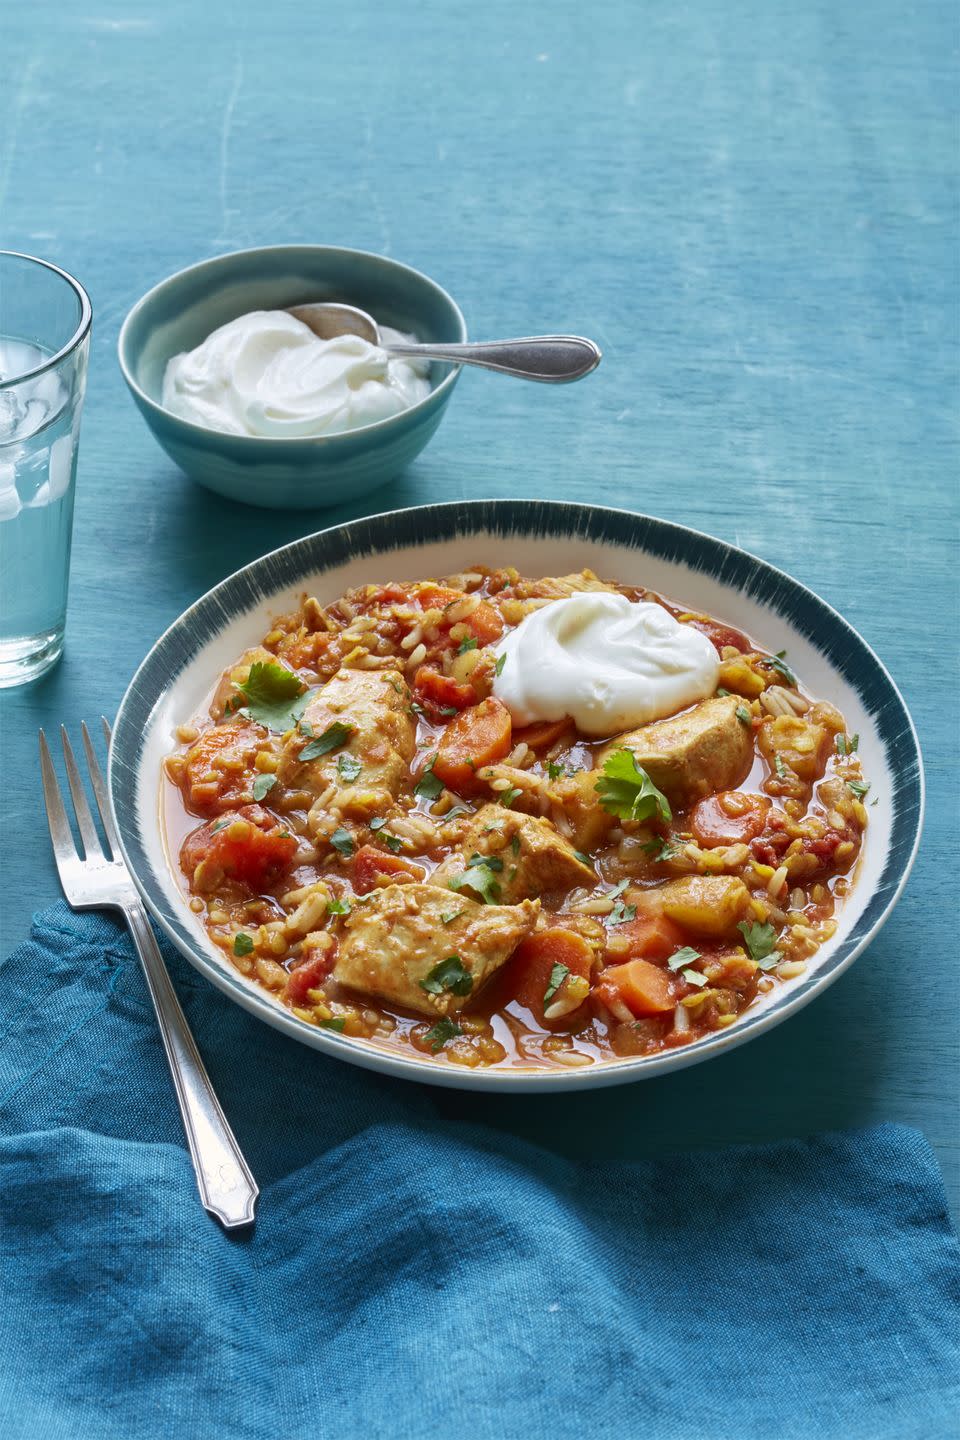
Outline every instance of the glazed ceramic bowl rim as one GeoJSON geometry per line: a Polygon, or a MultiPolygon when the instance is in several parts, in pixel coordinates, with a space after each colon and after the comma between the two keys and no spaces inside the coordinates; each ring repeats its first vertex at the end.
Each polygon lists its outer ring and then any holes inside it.
{"type": "Polygon", "coordinates": [[[690,527],[629,511],[572,502],[525,500],[450,501],[388,512],[327,528],[271,552],[227,577],[181,614],[151,648],[129,685],[118,711],[108,765],[111,804],[124,858],[149,911],[196,969],[232,999],[275,1028],[319,1050],[364,1068],[443,1087],[506,1091],[596,1088],[647,1078],[708,1060],[764,1033],[804,1007],[843,973],[876,935],[892,911],[913,868],[922,829],[925,799],[923,763],[915,727],[899,689],[871,647],[832,606],[785,572],[744,550],[690,527]],[[468,543],[470,535],[498,534],[518,540],[579,540],[585,544],[618,545],[708,574],[708,578],[776,611],[818,651],[864,702],[886,756],[895,748],[901,752],[890,801],[892,823],[880,873],[847,935],[836,937],[822,966],[784,989],[769,1006],[749,1009],[736,1025],[678,1049],[566,1070],[539,1067],[460,1069],[356,1041],[306,1023],[216,961],[187,926],[186,902],[175,908],[161,891],[153,893],[149,878],[152,862],[139,837],[145,832],[137,802],[137,786],[143,763],[143,738],[149,733],[154,712],[188,663],[234,619],[300,583],[293,573],[259,591],[255,578],[289,559],[303,576],[318,574],[361,558],[434,543],[468,543]],[[866,664],[858,680],[833,657],[838,644],[866,664]],[[192,651],[179,643],[192,629],[199,639],[192,651]],[[801,602],[807,623],[802,626],[788,602],[801,602]],[[139,850],[147,878],[140,873],[139,850]]]}
{"type": "Polygon", "coordinates": [[[313,436],[253,436],[222,431],[187,419],[170,410],[147,393],[136,379],[126,354],[131,327],[153,299],[164,289],[189,276],[231,260],[259,255],[309,251],[321,255],[345,255],[376,262],[425,284],[452,308],[460,329],[459,343],[467,342],[467,330],[465,318],[456,301],[437,281],[413,267],[383,255],[350,247],[303,244],[280,244],[227,252],[183,268],[155,284],[131,307],[122,324],[117,343],[118,362],[125,381],[132,392],[151,411],[195,434],[250,446],[268,445],[272,447],[313,446],[334,446],[356,436],[368,436],[384,430],[418,414],[452,389],[463,366],[451,362],[449,372],[420,400],[393,415],[336,433],[313,436]]]}

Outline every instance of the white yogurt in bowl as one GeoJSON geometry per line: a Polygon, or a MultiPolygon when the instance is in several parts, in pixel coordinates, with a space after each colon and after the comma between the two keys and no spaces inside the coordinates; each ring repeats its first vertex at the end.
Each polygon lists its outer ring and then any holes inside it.
{"type": "MultiPolygon", "coordinates": [[[[173,356],[166,365],[162,393],[162,406],[181,419],[224,433],[263,438],[301,438],[342,433],[389,418],[422,401],[430,392],[429,363],[389,358],[384,350],[356,336],[345,335],[322,341],[302,322],[284,310],[260,310],[245,314],[215,329],[197,348],[173,356]]],[[[380,334],[386,343],[415,343],[417,337],[380,325],[380,334]]]]}

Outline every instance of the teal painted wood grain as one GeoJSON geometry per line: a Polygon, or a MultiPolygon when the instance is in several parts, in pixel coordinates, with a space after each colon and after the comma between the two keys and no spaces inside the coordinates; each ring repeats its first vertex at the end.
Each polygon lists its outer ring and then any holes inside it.
{"type": "Polygon", "coordinates": [[[918,866],[896,914],[874,946],[826,996],[783,1028],[712,1065],[598,1097],[508,1101],[437,1093],[436,1107],[575,1151],[596,1149],[598,1129],[616,1153],[800,1133],[890,1118],[917,1124],[935,1143],[957,1202],[956,872],[957,384],[956,18],[952,3],[744,4],[446,4],[317,6],[117,3],[89,7],[47,0],[41,26],[29,6],[4,15],[4,85],[0,95],[0,214],[4,244],[42,254],[77,272],[96,307],[90,383],[83,430],[67,657],[33,690],[0,696],[4,777],[2,939],[5,954],[58,891],[41,819],[34,763],[35,727],[113,712],[130,674],[152,640],[199,592],[269,547],[355,514],[449,497],[531,495],[618,504],[702,527],[782,565],[840,609],[887,662],[914,712],[926,758],[931,806],[918,866]],[[121,317],[147,287],[180,266],[228,249],[280,241],[347,244],[381,251],[428,271],[459,299],[474,337],[571,329],[595,336],[607,358],[587,383],[554,391],[477,373],[464,376],[439,435],[406,477],[360,506],[298,516],[248,511],[193,488],[155,448],[124,390],[113,356],[121,317]]]}

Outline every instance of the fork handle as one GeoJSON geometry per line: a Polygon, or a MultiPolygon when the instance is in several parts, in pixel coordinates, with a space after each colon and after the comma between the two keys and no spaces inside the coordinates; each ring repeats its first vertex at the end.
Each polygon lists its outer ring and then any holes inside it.
{"type": "Polygon", "coordinates": [[[138,901],[130,901],[121,906],[144,970],[157,1018],[180,1109],[203,1206],[229,1229],[252,1224],[258,1189],[217,1098],[176,995],[145,910],[138,901]]]}

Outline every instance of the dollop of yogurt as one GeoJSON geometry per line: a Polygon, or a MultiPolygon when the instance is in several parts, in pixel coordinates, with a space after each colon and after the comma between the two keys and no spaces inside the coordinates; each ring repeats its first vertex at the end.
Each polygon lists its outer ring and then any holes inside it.
{"type": "MultiPolygon", "coordinates": [[[[166,366],[162,392],[162,406],[181,418],[216,431],[258,437],[306,437],[338,433],[388,418],[424,399],[430,392],[429,362],[389,359],[384,350],[350,334],[322,341],[303,322],[284,311],[254,311],[215,329],[196,349],[173,356],[166,366]]],[[[386,344],[416,341],[416,337],[382,326],[379,331],[386,344]]]]}
{"type": "Polygon", "coordinates": [[[494,680],[494,694],[507,706],[517,726],[572,717],[581,733],[601,738],[662,718],[714,693],[720,672],[716,648],[704,634],[679,622],[656,602],[633,602],[613,592],[583,592],[555,601],[532,612],[495,647],[502,664],[494,680]]]}

